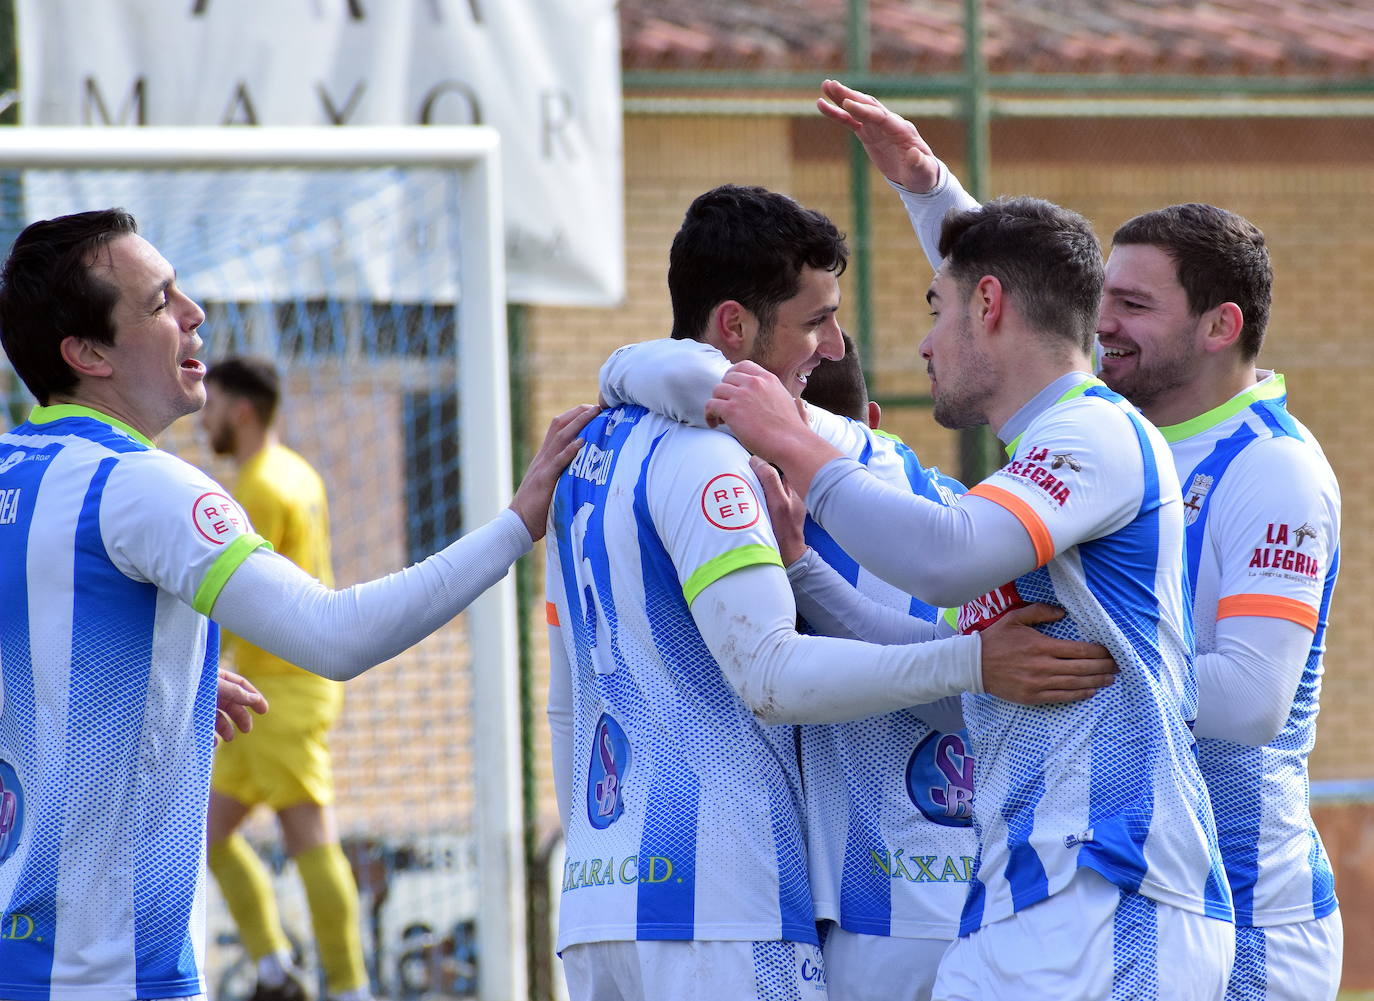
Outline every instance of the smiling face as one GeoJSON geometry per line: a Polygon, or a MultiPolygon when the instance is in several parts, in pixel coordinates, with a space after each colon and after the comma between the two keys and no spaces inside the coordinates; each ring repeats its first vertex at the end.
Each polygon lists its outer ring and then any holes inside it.
{"type": "Polygon", "coordinates": [[[1100,376],[1107,385],[1144,411],[1155,408],[1192,382],[1199,374],[1204,355],[1201,333],[1206,319],[1190,313],[1186,292],[1178,280],[1175,262],[1164,250],[1144,243],[1114,246],[1106,266],[1106,277],[1098,325],[1098,339],[1101,350],[1100,376]]]}
{"type": "Polygon", "coordinates": [[[193,357],[203,344],[196,330],[206,317],[199,306],[176,287],[174,269],[150,243],[134,233],[113,239],[91,262],[92,275],[116,288],[119,296],[110,314],[115,335],[113,344],[100,347],[110,371],[108,386],[122,417],[147,436],[156,437],[176,419],[199,410],[205,404],[204,365],[193,357]]]}
{"type": "Polygon", "coordinates": [[[834,271],[805,266],[801,271],[798,294],[778,305],[769,327],[759,327],[743,345],[742,357],[730,359],[736,361],[746,358],[756,362],[777,376],[793,397],[799,398],[813,369],[823,360],[838,360],[844,357],[842,333],[837,320],[840,297],[838,278],[834,271]]]}
{"type": "Polygon", "coordinates": [[[926,360],[933,401],[933,418],[942,426],[953,430],[980,426],[988,421],[988,406],[997,388],[998,380],[990,358],[978,345],[975,339],[971,299],[960,294],[957,284],[943,266],[937,272],[926,295],[935,322],[920,346],[920,355],[926,360]]]}

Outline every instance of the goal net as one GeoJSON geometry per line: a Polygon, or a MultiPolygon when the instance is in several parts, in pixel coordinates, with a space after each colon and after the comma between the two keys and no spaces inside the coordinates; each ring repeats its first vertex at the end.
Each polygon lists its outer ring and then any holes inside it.
{"type": "MultiPolygon", "coordinates": [[[[334,568],[339,586],[384,575],[418,560],[496,514],[507,502],[511,483],[502,229],[495,136],[483,128],[185,129],[10,129],[0,162],[5,175],[4,244],[29,220],[119,204],[135,214],[142,234],[178,269],[178,285],[205,308],[203,360],[246,353],[273,359],[283,377],[280,436],[319,470],[329,490],[334,568]]],[[[347,684],[344,713],[332,739],[340,832],[360,883],[364,941],[374,985],[384,996],[524,997],[524,932],[514,595],[509,577],[453,622],[409,652],[347,684]]],[[[216,889],[211,888],[209,987],[219,1001],[248,995],[254,982],[216,889]]],[[[271,817],[260,810],[245,832],[273,864],[285,923],[304,943],[313,940],[299,880],[282,859],[271,817]]],[[[159,443],[231,484],[233,471],[210,454],[195,416],[179,421],[159,443]]],[[[12,416],[24,390],[10,376],[12,416]]]]}

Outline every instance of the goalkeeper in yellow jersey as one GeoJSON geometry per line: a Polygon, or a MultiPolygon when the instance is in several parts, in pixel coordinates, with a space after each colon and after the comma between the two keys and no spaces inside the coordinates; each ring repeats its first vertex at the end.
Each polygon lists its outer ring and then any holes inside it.
{"type": "MultiPolygon", "coordinates": [[[[361,950],[358,890],[339,841],[332,806],[334,791],[327,737],[342,707],[342,684],[305,671],[227,632],[224,651],[231,652],[237,669],[267,695],[273,711],[257,721],[253,732],[216,750],[208,820],[208,859],[245,946],[257,965],[258,985],[251,1001],[293,1001],[307,997],[282,927],[267,870],[237,829],[255,806],[263,803],[277,814],[286,853],[295,861],[306,892],[321,964],[332,1001],[368,1001],[371,995],[361,950]]],[[[238,471],[233,494],[259,533],[282,555],[332,588],[333,584],[326,491],[322,479],[306,460],[280,442],[273,426],[281,389],[274,365],[264,359],[231,357],[212,365],[206,377],[207,400],[201,419],[214,453],[231,457],[238,471]]]]}

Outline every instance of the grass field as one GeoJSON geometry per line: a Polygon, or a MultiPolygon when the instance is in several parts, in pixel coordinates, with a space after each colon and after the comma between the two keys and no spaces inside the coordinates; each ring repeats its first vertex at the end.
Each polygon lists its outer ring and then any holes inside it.
{"type": "Polygon", "coordinates": [[[1341,991],[1337,997],[1337,1001],[1374,1001],[1374,992],[1364,991],[1341,991]]]}

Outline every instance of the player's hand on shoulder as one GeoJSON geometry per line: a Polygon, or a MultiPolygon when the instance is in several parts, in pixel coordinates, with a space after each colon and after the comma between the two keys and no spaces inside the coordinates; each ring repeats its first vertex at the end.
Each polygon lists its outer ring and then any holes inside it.
{"type": "Polygon", "coordinates": [[[251,682],[239,675],[222,668],[218,672],[218,680],[215,727],[218,740],[233,740],[237,732],[249,733],[253,725],[253,714],[265,714],[269,707],[266,699],[251,682]]]}
{"type": "Polygon", "coordinates": [[[600,410],[596,404],[579,404],[554,418],[538,451],[531,461],[519,486],[516,490],[510,506],[521,518],[534,542],[545,534],[547,514],[558,478],[583,446],[578,436],[583,429],[600,410]]]}
{"type": "Polygon", "coordinates": [[[1108,650],[1101,645],[1051,638],[1033,628],[1035,624],[1055,621],[1064,616],[1063,609],[1041,604],[1034,604],[1011,610],[982,632],[982,668],[984,692],[1014,702],[1027,705],[1082,701],[1114,681],[1118,669],[1108,650]]]}

